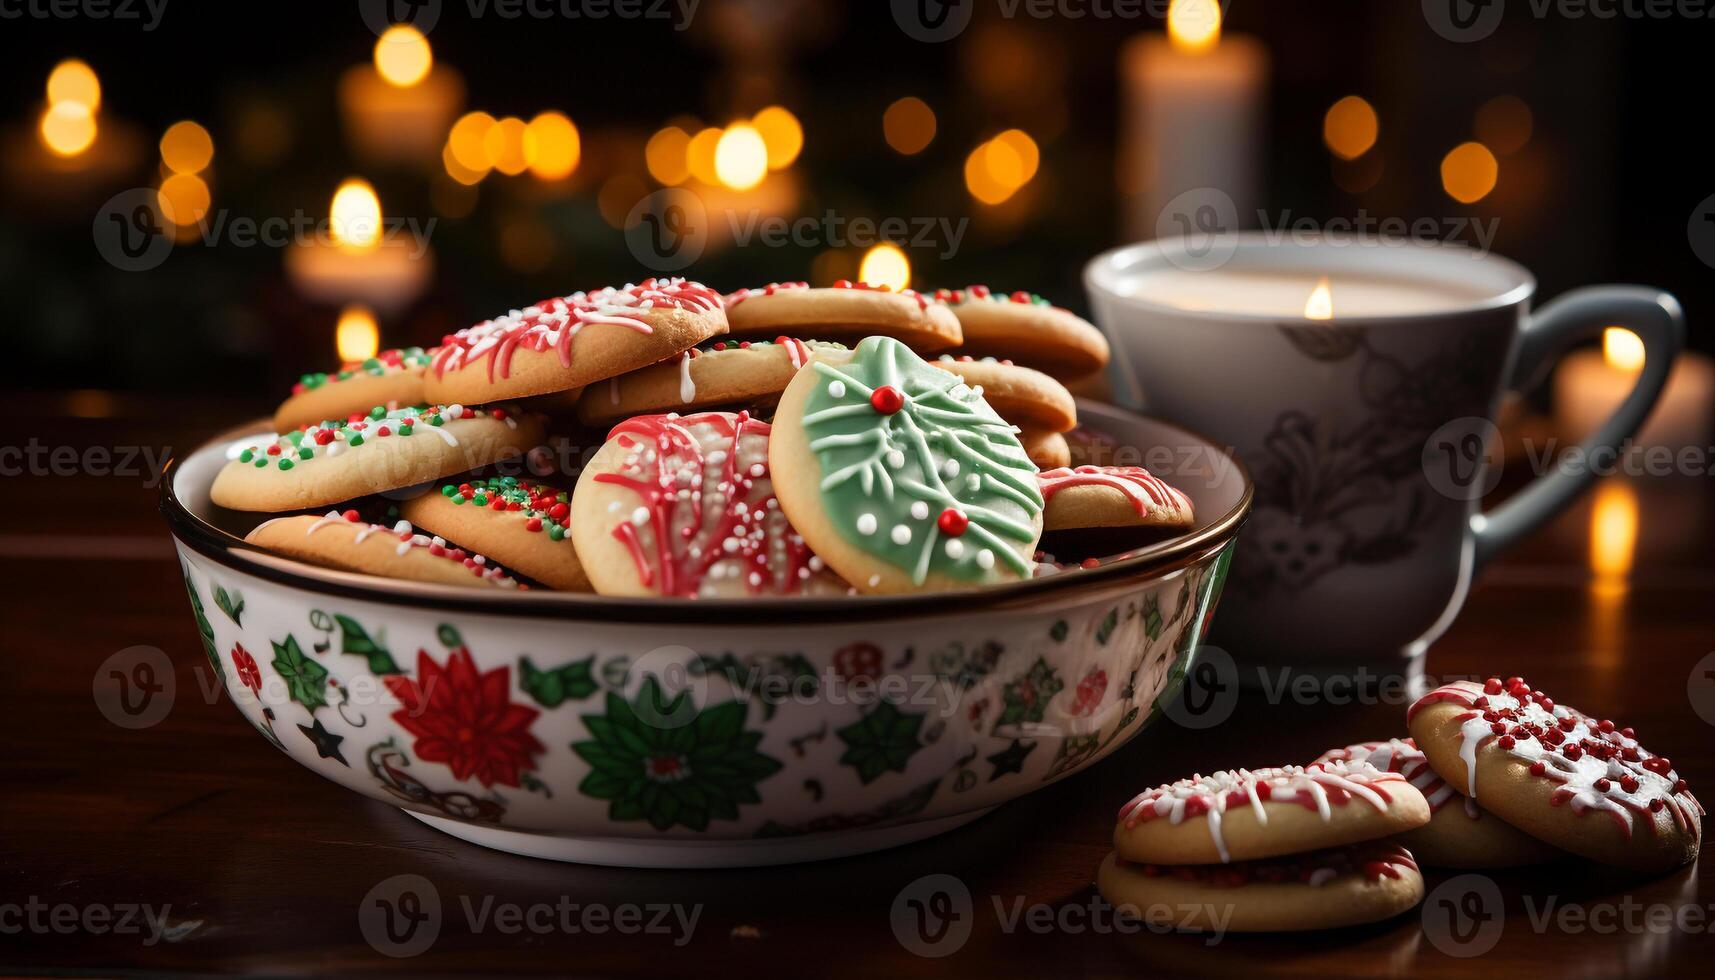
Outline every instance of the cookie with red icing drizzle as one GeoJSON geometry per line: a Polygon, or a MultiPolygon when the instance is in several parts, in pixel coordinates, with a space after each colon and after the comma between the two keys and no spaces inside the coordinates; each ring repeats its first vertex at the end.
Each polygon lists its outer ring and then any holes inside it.
{"type": "Polygon", "coordinates": [[[940,351],[957,346],[962,338],[957,319],[944,304],[909,289],[895,291],[887,287],[841,279],[829,287],[812,287],[803,282],[773,283],[763,287],[739,290],[725,296],[730,334],[743,338],[770,338],[778,336],[810,336],[854,343],[865,336],[879,335],[897,338],[919,352],[940,351]]]}
{"type": "Polygon", "coordinates": [[[1426,824],[1430,818],[1428,802],[1404,776],[1358,762],[1332,761],[1324,764],[1247,770],[1241,769],[1194,776],[1144,791],[1121,808],[1114,836],[1116,850],[1128,861],[1165,864],[1213,864],[1276,856],[1391,836],[1426,824]]]}
{"type": "Polygon", "coordinates": [[[1187,931],[1281,931],[1331,928],[1385,920],[1415,907],[1424,894],[1424,882],[1413,854],[1397,843],[1379,841],[1223,865],[1167,865],[1131,862],[1111,853],[1097,872],[1099,892],[1124,914],[1162,922],[1161,910],[1170,910],[1169,924],[1187,931]]]}
{"type": "Polygon", "coordinates": [[[1038,480],[1045,502],[1044,521],[1046,530],[1100,527],[1155,526],[1189,529],[1194,523],[1193,504],[1186,495],[1142,467],[1085,465],[1074,468],[1062,467],[1039,472],[1038,480]]]}
{"type": "Polygon", "coordinates": [[[595,590],[604,595],[656,595],[686,597],[733,597],[845,593],[846,587],[806,545],[776,501],[768,463],[770,426],[743,413],[710,412],[682,416],[674,414],[633,417],[615,427],[603,447],[583,470],[573,496],[570,516],[573,544],[595,590]]]}
{"type": "Polygon", "coordinates": [[[1431,807],[1431,821],[1424,826],[1404,833],[1397,838],[1424,864],[1437,867],[1477,870],[1508,868],[1551,861],[1564,856],[1563,852],[1532,837],[1486,811],[1442,780],[1412,740],[1394,738],[1329,750],[1316,760],[1316,765],[1335,761],[1364,762],[1384,771],[1400,773],[1419,789],[1431,807]]]}
{"type": "Polygon", "coordinates": [[[331,511],[323,516],[300,515],[269,520],[253,529],[246,537],[246,541],[316,565],[383,577],[465,587],[518,589],[524,587],[489,559],[449,543],[443,538],[419,533],[404,519],[390,526],[365,522],[355,510],[331,511]]]}
{"type": "Polygon", "coordinates": [[[1631,728],[1586,715],[1513,677],[1451,683],[1430,692],[1410,706],[1406,722],[1414,739],[1438,774],[1486,809],[1529,834],[1565,850],[1605,863],[1645,871],[1666,871],[1694,860],[1700,845],[1703,808],[1668,759],[1643,749],[1631,728]]]}
{"type": "Polygon", "coordinates": [[[435,353],[424,380],[426,395],[430,400],[476,402],[568,391],[648,366],[726,331],[723,301],[718,293],[698,283],[676,278],[662,279],[548,299],[447,336],[435,353]]]}
{"type": "Polygon", "coordinates": [[[979,357],[1009,358],[1065,381],[1092,375],[1106,366],[1111,355],[1105,336],[1093,324],[1036,294],[1025,291],[999,292],[979,284],[962,289],[936,289],[934,297],[946,303],[959,320],[964,340],[959,351],[979,357]]]}
{"type": "Polygon", "coordinates": [[[842,344],[780,336],[770,340],[745,340],[725,338],[705,342],[653,365],[584,388],[578,407],[579,419],[590,425],[609,423],[635,415],[672,411],[687,412],[725,407],[751,409],[775,404],[796,373],[819,350],[845,350],[842,344]]]}

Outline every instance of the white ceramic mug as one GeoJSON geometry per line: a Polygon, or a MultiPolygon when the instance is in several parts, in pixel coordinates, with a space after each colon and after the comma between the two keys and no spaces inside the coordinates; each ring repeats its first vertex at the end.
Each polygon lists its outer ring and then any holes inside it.
{"type": "Polygon", "coordinates": [[[1684,336],[1681,308],[1670,294],[1631,285],[1578,288],[1533,313],[1534,277],[1515,262],[1473,250],[1425,243],[1274,239],[1255,234],[1228,237],[1218,264],[1190,250],[1191,239],[1168,239],[1122,247],[1092,259],[1084,273],[1095,316],[1117,349],[1116,365],[1148,411],[1198,430],[1239,452],[1257,482],[1256,506],[1241,541],[1213,640],[1242,661],[1300,667],[1322,673],[1417,673],[1422,651],[1452,622],[1479,567],[1559,511],[1593,480],[1592,468],[1550,471],[1494,511],[1480,511],[1480,497],[1499,481],[1493,420],[1504,392],[1533,385],[1565,348],[1617,323],[1641,337],[1647,358],[1629,397],[1583,446],[1586,452],[1618,446],[1637,429],[1658,397],[1684,336]],[[1322,276],[1332,281],[1333,317],[1309,320],[1299,301],[1322,276]]]}

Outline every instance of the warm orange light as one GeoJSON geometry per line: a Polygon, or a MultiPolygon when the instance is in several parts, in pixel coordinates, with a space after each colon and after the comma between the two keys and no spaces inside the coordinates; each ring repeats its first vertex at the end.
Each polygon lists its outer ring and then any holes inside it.
{"type": "Polygon", "coordinates": [[[1167,31],[1171,43],[1178,50],[1193,54],[1205,52],[1218,44],[1222,23],[1222,13],[1218,0],[1171,0],[1167,18],[1167,31]]]}
{"type": "Polygon", "coordinates": [[[1633,332],[1623,327],[1609,326],[1603,330],[1603,356],[1607,365],[1618,370],[1637,371],[1643,367],[1645,360],[1645,351],[1642,340],[1633,332]]]}
{"type": "Polygon", "coordinates": [[[697,180],[706,184],[719,184],[721,180],[716,168],[716,157],[718,145],[723,134],[722,130],[715,127],[707,127],[698,132],[688,141],[686,149],[686,164],[689,174],[697,180]]]}
{"type": "Polygon", "coordinates": [[[749,124],[739,123],[728,127],[720,136],[716,144],[714,166],[719,181],[729,187],[740,191],[752,189],[763,180],[769,168],[769,156],[767,146],[758,130],[749,124]]]}
{"type": "Polygon", "coordinates": [[[1323,129],[1324,141],[1330,151],[1343,160],[1353,160],[1369,151],[1377,142],[1379,123],[1375,109],[1364,98],[1350,94],[1334,103],[1325,114],[1323,129]]]}
{"type": "Polygon", "coordinates": [[[1633,565],[1639,522],[1639,509],[1636,493],[1631,484],[1618,479],[1604,479],[1597,484],[1590,526],[1589,564],[1599,586],[1623,588],[1633,565]]]}
{"type": "Polygon", "coordinates": [[[503,174],[513,177],[522,173],[529,167],[530,162],[526,147],[526,136],[528,128],[524,121],[515,117],[506,117],[497,121],[484,135],[483,146],[487,163],[503,174]]]}
{"type": "Polygon", "coordinates": [[[1533,130],[1533,114],[1528,105],[1518,97],[1510,94],[1491,98],[1480,106],[1475,116],[1473,130],[1478,140],[1501,155],[1511,154],[1523,148],[1530,140],[1533,130]]]}
{"type": "Polygon", "coordinates": [[[366,181],[359,178],[350,178],[340,184],[333,198],[330,210],[330,235],[336,244],[348,251],[372,251],[380,242],[382,213],[380,202],[372,186],[366,181]]]}
{"type": "Polygon", "coordinates": [[[414,26],[401,24],[389,28],[379,38],[374,49],[374,64],[381,77],[394,86],[404,88],[414,86],[427,76],[433,65],[432,49],[423,34],[414,26]]]}
{"type": "Polygon", "coordinates": [[[64,157],[74,157],[84,152],[96,140],[97,126],[94,114],[88,106],[80,102],[60,101],[50,105],[41,117],[39,129],[42,139],[51,152],[64,157]]]}
{"type": "Polygon", "coordinates": [[[1023,165],[1014,148],[988,140],[977,146],[967,157],[964,168],[965,181],[968,192],[981,203],[991,205],[1002,203],[1014,193],[1018,186],[1015,178],[1022,173],[1023,165]]]}
{"type": "Polygon", "coordinates": [[[654,134],[647,143],[645,149],[646,165],[652,177],[661,184],[671,186],[682,183],[691,174],[687,162],[687,150],[692,138],[678,126],[668,126],[654,134]]]}
{"type": "Polygon", "coordinates": [[[771,106],[762,110],[752,118],[751,123],[765,144],[768,170],[777,171],[785,168],[795,161],[802,149],[804,139],[801,125],[796,117],[788,110],[781,106],[771,106]]]}
{"type": "Polygon", "coordinates": [[[214,149],[212,139],[206,129],[194,121],[184,120],[174,124],[167,129],[160,140],[159,148],[163,164],[171,171],[182,174],[196,174],[207,168],[212,160],[214,149]]]}
{"type": "MultiPolygon", "coordinates": [[[[996,146],[1011,150],[1018,167],[1016,179],[1012,186],[1019,187],[1033,179],[1039,168],[1040,154],[1037,144],[1027,133],[1019,129],[1009,129],[996,136],[993,141],[996,146]]],[[[1005,154],[991,153],[991,164],[995,156],[1001,156],[1005,154]]]]}
{"type": "Polygon", "coordinates": [[[527,155],[531,172],[541,180],[558,180],[569,176],[577,167],[581,154],[581,142],[578,130],[569,118],[558,112],[551,111],[538,114],[528,125],[526,136],[527,155]]]}
{"type": "Polygon", "coordinates": [[[163,181],[157,192],[157,197],[161,214],[176,225],[183,228],[197,225],[206,215],[211,202],[211,196],[207,184],[199,177],[193,174],[174,174],[163,181]]]}
{"type": "Polygon", "coordinates": [[[341,363],[362,362],[374,357],[379,348],[379,334],[376,320],[369,308],[359,305],[345,307],[338,320],[336,330],[336,347],[341,363]]]}
{"type": "Polygon", "coordinates": [[[908,96],[895,101],[886,110],[883,117],[884,136],[889,146],[903,155],[914,155],[927,147],[936,135],[937,122],[933,110],[922,100],[916,97],[908,96]]]}
{"type": "Polygon", "coordinates": [[[485,175],[493,167],[485,148],[486,137],[497,121],[486,112],[476,111],[464,115],[456,121],[449,132],[447,153],[467,173],[479,173],[485,175]]]}
{"type": "Polygon", "coordinates": [[[1304,319],[1323,321],[1331,320],[1333,315],[1333,305],[1330,279],[1324,276],[1316,284],[1306,301],[1303,312],[1304,319]]]}
{"type": "Polygon", "coordinates": [[[1474,141],[1461,144],[1449,152],[1441,163],[1440,170],[1444,189],[1449,196],[1462,203],[1471,204],[1488,195],[1495,188],[1498,178],[1498,163],[1492,152],[1482,144],[1474,141]]]}
{"type": "Polygon", "coordinates": [[[491,170],[486,165],[478,170],[467,168],[458,158],[453,147],[453,143],[450,139],[443,147],[442,154],[443,167],[448,176],[461,185],[472,186],[482,181],[491,170]]]}
{"type": "Polygon", "coordinates": [[[859,281],[876,286],[885,286],[896,291],[908,288],[911,278],[911,270],[909,260],[900,248],[890,243],[882,243],[870,248],[865,254],[860,264],[859,281]]]}
{"type": "Polygon", "coordinates": [[[101,89],[98,77],[88,64],[78,59],[67,59],[57,64],[50,74],[47,84],[47,97],[50,105],[66,102],[76,103],[85,106],[92,113],[100,107],[101,89]]]}

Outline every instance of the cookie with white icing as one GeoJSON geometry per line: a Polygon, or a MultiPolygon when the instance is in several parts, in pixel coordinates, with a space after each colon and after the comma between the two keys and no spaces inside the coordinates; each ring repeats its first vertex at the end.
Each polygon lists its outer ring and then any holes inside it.
{"type": "Polygon", "coordinates": [[[399,505],[401,515],[416,526],[481,551],[515,571],[557,590],[585,592],[592,590],[570,536],[570,493],[526,477],[456,478],[399,505]]]}
{"type": "Polygon", "coordinates": [[[363,361],[347,363],[332,373],[317,372],[303,375],[294,386],[292,393],[277,409],[272,422],[276,430],[283,432],[328,420],[347,418],[353,414],[367,413],[377,405],[388,409],[420,404],[425,401],[423,375],[432,355],[420,347],[383,351],[363,361]]]}
{"type": "Polygon", "coordinates": [[[330,512],[323,516],[299,515],[268,520],[246,535],[247,542],[320,566],[384,577],[465,587],[517,589],[523,587],[498,565],[481,556],[450,544],[445,539],[417,533],[407,520],[391,526],[364,522],[356,510],[330,512]]]}
{"type": "Polygon", "coordinates": [[[781,336],[770,341],[729,339],[711,340],[648,367],[584,388],[578,407],[579,420],[592,425],[614,422],[634,415],[673,412],[685,413],[720,407],[751,407],[774,404],[796,373],[817,350],[843,350],[845,345],[829,342],[800,340],[781,336]]]}
{"type": "Polygon", "coordinates": [[[1564,857],[1565,853],[1528,835],[1486,811],[1442,780],[1412,740],[1395,738],[1383,741],[1361,743],[1325,752],[1316,762],[1366,762],[1381,770],[1403,774],[1424,796],[1431,809],[1431,821],[1424,826],[1404,833],[1395,838],[1427,866],[1472,870],[1501,869],[1548,862],[1564,857]]]}
{"type": "Polygon", "coordinates": [[[944,354],[929,361],[932,366],[955,373],[980,393],[1002,418],[1018,426],[1060,433],[1073,429],[1077,423],[1076,403],[1069,391],[1058,381],[1044,373],[1003,360],[944,354]]]}
{"type": "Polygon", "coordinates": [[[1187,529],[1194,525],[1193,505],[1185,494],[1141,467],[1122,466],[1082,466],[1048,469],[1038,474],[1039,485],[1045,501],[1045,526],[1047,530],[1101,527],[1151,526],[1187,529]]]}
{"type": "Polygon", "coordinates": [[[1016,434],[1030,461],[1040,470],[1052,469],[1069,466],[1071,462],[1071,451],[1067,440],[1063,434],[1049,430],[1023,427],[1016,434]]]}
{"type": "Polygon", "coordinates": [[[1110,358],[1109,344],[1095,325],[1031,292],[997,293],[980,284],[960,290],[937,290],[934,297],[946,303],[959,320],[964,340],[960,350],[973,356],[1007,358],[1038,369],[1064,381],[1082,378],[1104,369],[1110,358]]]}
{"type": "Polygon", "coordinates": [[[930,366],[897,339],[875,336],[865,339],[851,352],[819,352],[787,388],[776,410],[769,458],[781,506],[815,552],[859,591],[881,593],[958,589],[1028,578],[1041,528],[1042,503],[1033,466],[1011,427],[959,377],[930,366]]]}
{"type": "Polygon", "coordinates": [[[898,290],[840,279],[830,287],[811,287],[805,282],[772,283],[766,286],[735,291],[725,297],[729,333],[739,338],[768,338],[785,335],[854,343],[872,334],[893,337],[919,351],[932,352],[956,347],[962,339],[958,320],[945,305],[910,289],[898,290]]]}
{"type": "Polygon", "coordinates": [[[423,405],[386,411],[378,407],[366,415],[318,423],[281,434],[260,435],[237,440],[228,447],[229,462],[217,473],[209,494],[216,505],[240,510],[274,512],[320,507],[418,484],[521,456],[542,442],[541,419],[520,413],[514,405],[472,409],[457,405],[423,405]]]}
{"type": "Polygon", "coordinates": [[[1401,774],[1382,771],[1366,764],[1335,761],[1319,765],[1224,771],[1192,777],[1144,791],[1121,808],[1114,835],[1115,848],[1126,861],[1163,864],[1214,864],[1291,854],[1396,835],[1429,822],[1429,806],[1420,792],[1401,774]]]}
{"type": "Polygon", "coordinates": [[[1111,852],[1096,873],[1099,892],[1121,915],[1186,931],[1231,932],[1295,931],[1341,927],[1386,920],[1414,908],[1424,896],[1424,879],[1411,853],[1396,843],[1368,842],[1300,854],[1219,865],[1168,865],[1130,862],[1111,852]]]}
{"type": "Polygon", "coordinates": [[[1453,787],[1524,832],[1567,851],[1607,864],[1643,871],[1665,872],[1695,860],[1700,845],[1703,808],[1668,759],[1642,748],[1631,728],[1585,715],[1516,678],[1446,684],[1417,700],[1408,711],[1407,726],[1433,769],[1453,787]]]}
{"type": "Polygon", "coordinates": [[[770,426],[743,414],[710,412],[683,416],[674,414],[634,417],[616,427],[579,477],[570,512],[572,539],[594,589],[603,595],[709,597],[845,594],[847,589],[797,533],[776,501],[769,461],[770,426]]]}
{"type": "Polygon", "coordinates": [[[726,321],[720,294],[700,284],[681,279],[648,279],[642,283],[549,299],[446,336],[425,374],[425,398],[434,401],[475,403],[569,391],[653,364],[726,331],[726,321]]]}

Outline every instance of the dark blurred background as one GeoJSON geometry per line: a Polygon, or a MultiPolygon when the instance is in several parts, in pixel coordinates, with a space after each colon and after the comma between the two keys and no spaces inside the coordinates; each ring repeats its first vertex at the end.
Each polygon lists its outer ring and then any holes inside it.
{"type": "MultiPolygon", "coordinates": [[[[0,318],[6,334],[5,382],[15,390],[195,391],[273,401],[299,373],[336,364],[336,326],[347,313],[346,353],[366,351],[368,313],[384,346],[434,342],[447,331],[549,295],[637,279],[649,273],[623,231],[628,213],[651,192],[678,185],[744,215],[970,220],[954,248],[946,235],[900,243],[911,285],[1025,288],[1085,311],[1079,269],[1094,252],[1153,232],[1127,219],[1139,192],[1126,67],[1139,35],[1162,35],[1164,3],[1118,18],[1113,4],[1063,2],[1051,17],[1024,3],[962,0],[970,23],[946,42],[919,41],[882,0],[702,0],[685,26],[682,7],[642,0],[643,17],[590,19],[541,2],[539,18],[503,2],[258,4],[186,0],[66,8],[128,10],[135,18],[54,15],[45,0],[0,3],[0,318]],[[383,218],[426,230],[432,261],[361,239],[275,246],[244,241],[234,221],[328,217],[346,181],[372,186],[383,218]],[[108,261],[135,187],[162,196],[171,251],[108,261]],[[395,20],[433,8],[423,42],[399,34],[378,63],[376,19],[390,9],[395,20]],[[419,81],[414,61],[427,45],[434,67],[419,81]]],[[[1597,280],[1662,285],[1685,301],[1695,347],[1711,346],[1699,320],[1715,289],[1687,226],[1714,189],[1701,96],[1715,19],[1538,13],[1518,0],[1481,40],[1450,41],[1417,1],[1237,2],[1227,9],[1222,45],[1254,43],[1266,58],[1255,91],[1254,204],[1274,217],[1384,216],[1495,221],[1494,249],[1533,268],[1546,296],[1597,280]]],[[[858,278],[870,249],[815,230],[807,242],[739,245],[716,233],[687,273],[724,290],[776,280],[858,278]]],[[[899,279],[899,255],[873,256],[872,276],[899,279]]]]}

